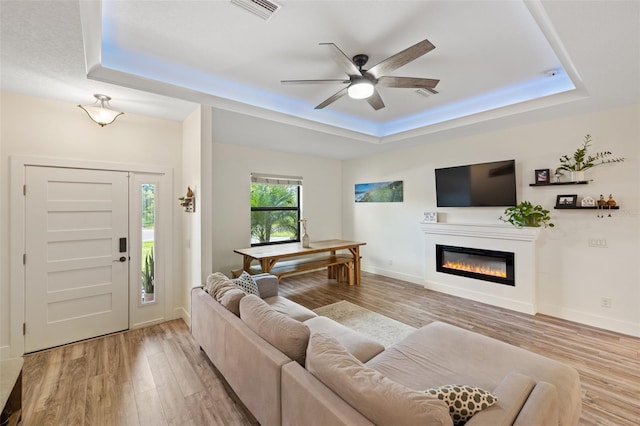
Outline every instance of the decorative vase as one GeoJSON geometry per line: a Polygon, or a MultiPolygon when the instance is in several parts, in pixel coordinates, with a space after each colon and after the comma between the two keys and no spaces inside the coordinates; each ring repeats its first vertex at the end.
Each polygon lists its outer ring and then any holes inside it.
{"type": "Polygon", "coordinates": [[[585,172],[581,170],[582,171],[571,171],[571,181],[576,182],[581,182],[586,180],[585,176],[585,172]]]}
{"type": "Polygon", "coordinates": [[[308,234],[306,233],[304,233],[302,237],[302,247],[304,248],[308,248],[310,247],[309,244],[310,243],[308,234]]]}

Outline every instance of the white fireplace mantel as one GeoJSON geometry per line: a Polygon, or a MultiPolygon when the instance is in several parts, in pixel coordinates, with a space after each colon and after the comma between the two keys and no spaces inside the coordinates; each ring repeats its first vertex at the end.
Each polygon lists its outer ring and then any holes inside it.
{"type": "Polygon", "coordinates": [[[540,232],[540,228],[529,227],[519,228],[510,225],[492,224],[441,223],[427,223],[423,222],[421,225],[422,231],[426,234],[456,235],[469,237],[488,238],[507,240],[532,241],[537,240],[540,232]]]}
{"type": "Polygon", "coordinates": [[[425,235],[426,272],[425,283],[426,288],[534,315],[537,311],[536,290],[537,283],[536,252],[536,241],[540,234],[540,228],[518,228],[510,225],[492,224],[444,223],[423,223],[420,226],[425,235]],[[512,252],[515,256],[515,286],[509,286],[461,276],[447,274],[436,270],[436,244],[512,252]]]}

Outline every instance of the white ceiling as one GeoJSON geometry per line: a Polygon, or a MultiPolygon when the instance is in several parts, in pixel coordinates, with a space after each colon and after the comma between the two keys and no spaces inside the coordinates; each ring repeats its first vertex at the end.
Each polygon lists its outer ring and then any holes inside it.
{"type": "MultiPolygon", "coordinates": [[[[334,135],[342,148],[332,156],[346,158],[409,144],[419,135],[422,141],[441,132],[459,134],[479,128],[490,129],[489,123],[502,126],[524,119],[540,119],[633,103],[640,101],[640,1],[363,1],[278,1],[283,6],[267,22],[224,0],[194,1],[5,1],[1,1],[1,90],[84,104],[92,102],[92,93],[105,93],[113,98],[112,106],[121,111],[182,120],[200,103],[220,108],[231,123],[238,113],[294,126],[308,137],[310,129],[334,135]],[[423,97],[412,89],[378,88],[387,108],[375,112],[366,101],[342,98],[321,111],[313,108],[344,86],[338,85],[282,85],[279,80],[341,78],[345,76],[321,43],[333,42],[350,57],[361,52],[370,56],[366,69],[427,37],[437,48],[395,71],[392,75],[440,79],[437,96],[423,97]]],[[[312,140],[293,149],[313,154],[326,153],[326,138],[315,137],[322,146],[312,140]]],[[[288,149],[268,139],[252,143],[266,148],[288,149]]]]}

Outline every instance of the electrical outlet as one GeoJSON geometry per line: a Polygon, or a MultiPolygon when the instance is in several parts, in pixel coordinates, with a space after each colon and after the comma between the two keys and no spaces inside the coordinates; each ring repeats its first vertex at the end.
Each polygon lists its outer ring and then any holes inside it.
{"type": "Polygon", "coordinates": [[[393,265],[393,261],[392,259],[388,259],[388,265],[391,266],[393,265]]]}
{"type": "Polygon", "coordinates": [[[590,247],[599,248],[607,248],[607,239],[590,238],[588,242],[588,246],[590,247]]]}
{"type": "Polygon", "coordinates": [[[608,297],[602,297],[601,300],[601,307],[606,308],[611,308],[612,306],[612,299],[608,297]]]}

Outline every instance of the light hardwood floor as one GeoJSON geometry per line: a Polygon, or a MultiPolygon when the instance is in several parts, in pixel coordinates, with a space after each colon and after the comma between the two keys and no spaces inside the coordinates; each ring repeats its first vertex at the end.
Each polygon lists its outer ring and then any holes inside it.
{"type": "MultiPolygon", "coordinates": [[[[24,385],[24,425],[158,425],[169,424],[192,425],[250,425],[257,424],[193,341],[185,324],[178,320],[151,327],[108,336],[26,356],[23,375],[24,385]]],[[[579,371],[583,389],[583,412],[580,425],[640,425],[640,339],[601,330],[541,315],[530,316],[427,290],[414,284],[363,272],[362,285],[352,287],[326,280],[326,271],[283,278],[280,293],[312,309],[342,300],[346,300],[418,328],[437,319],[496,338],[571,365],[579,371]]]]}

